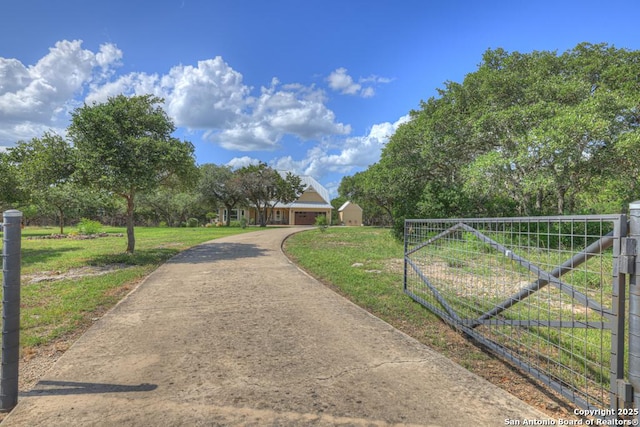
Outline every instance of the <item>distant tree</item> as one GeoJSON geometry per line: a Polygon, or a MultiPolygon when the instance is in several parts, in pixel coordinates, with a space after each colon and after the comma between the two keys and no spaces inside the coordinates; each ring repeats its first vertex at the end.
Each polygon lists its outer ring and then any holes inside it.
{"type": "Polygon", "coordinates": [[[332,218],[331,223],[334,224],[340,224],[339,215],[339,209],[344,203],[348,201],[349,200],[345,197],[339,194],[339,196],[331,200],[331,204],[333,208],[332,211],[332,218]]]}
{"type": "MultiPolygon", "coordinates": [[[[363,210],[363,223],[369,225],[382,225],[389,226],[392,222],[392,217],[388,209],[388,205],[383,207],[384,201],[377,198],[376,193],[377,183],[374,183],[371,178],[375,172],[372,167],[365,171],[359,172],[352,176],[344,176],[338,188],[339,200],[350,201],[357,203],[363,210]]],[[[388,197],[395,197],[390,187],[387,191],[388,197]]],[[[342,205],[340,203],[336,210],[342,205]]]]}
{"type": "Polygon", "coordinates": [[[65,217],[78,206],[84,192],[74,182],[72,178],[76,167],[76,161],[75,150],[68,141],[58,134],[46,133],[40,138],[34,138],[29,141],[21,141],[10,149],[10,155],[13,162],[18,165],[18,177],[22,190],[30,196],[31,202],[38,206],[40,211],[45,212],[54,211],[59,220],[60,234],[64,233],[65,217]]]}
{"type": "Polygon", "coordinates": [[[78,178],[85,184],[105,189],[126,200],[127,252],[132,254],[135,249],[134,222],[135,200],[137,194],[154,190],[173,177],[192,181],[196,175],[193,144],[170,136],[175,130],[174,124],[159,105],[164,100],[150,95],[128,97],[121,95],[107,99],[107,103],[99,104],[95,103],[78,108],[72,114],[72,122],[68,130],[71,138],[78,152],[78,178]]]}
{"type": "Polygon", "coordinates": [[[257,165],[246,166],[238,170],[238,174],[240,179],[240,186],[246,199],[255,206],[259,213],[259,217],[258,221],[261,227],[265,227],[268,220],[268,213],[278,202],[283,203],[289,203],[295,201],[303,192],[304,188],[299,177],[288,172],[284,178],[275,170],[262,162],[257,165]]]}
{"type": "Polygon", "coordinates": [[[169,227],[178,226],[189,218],[194,217],[203,217],[206,213],[206,209],[200,199],[200,196],[195,189],[187,189],[179,187],[168,186],[164,186],[154,191],[140,194],[137,200],[137,217],[140,216],[156,224],[163,220],[169,227]]]}
{"type": "Polygon", "coordinates": [[[0,211],[10,208],[19,200],[24,197],[20,190],[18,176],[18,171],[15,163],[11,161],[9,154],[4,152],[0,152],[0,211]]]}
{"type": "Polygon", "coordinates": [[[212,209],[216,209],[219,205],[224,207],[229,214],[227,215],[225,225],[229,227],[231,219],[231,210],[235,208],[240,204],[245,202],[246,198],[241,185],[241,178],[237,171],[234,172],[229,166],[220,166],[213,164],[204,164],[200,166],[200,177],[197,189],[202,198],[212,209]]]}

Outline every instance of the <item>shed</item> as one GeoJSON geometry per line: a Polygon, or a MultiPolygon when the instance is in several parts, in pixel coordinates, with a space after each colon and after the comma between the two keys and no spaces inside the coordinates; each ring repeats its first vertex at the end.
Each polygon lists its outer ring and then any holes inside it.
{"type": "Polygon", "coordinates": [[[340,223],[347,226],[358,226],[362,225],[362,220],[363,212],[362,208],[358,205],[347,200],[338,210],[339,214],[340,223]]]}

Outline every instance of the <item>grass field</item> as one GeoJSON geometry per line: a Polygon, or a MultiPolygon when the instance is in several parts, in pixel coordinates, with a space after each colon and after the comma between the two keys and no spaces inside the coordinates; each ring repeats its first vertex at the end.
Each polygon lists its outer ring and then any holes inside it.
{"type": "MultiPolygon", "coordinates": [[[[21,327],[21,347],[23,352],[35,346],[49,344],[57,339],[83,329],[102,313],[114,305],[142,279],[166,260],[183,250],[203,242],[222,237],[252,230],[237,228],[154,228],[136,227],[136,250],[134,255],[126,254],[126,232],[124,228],[103,228],[110,236],[83,240],[69,238],[61,239],[44,239],[40,238],[57,232],[57,228],[38,228],[26,227],[22,234],[21,327]]],[[[71,226],[64,230],[73,235],[76,230],[71,226]]]]}

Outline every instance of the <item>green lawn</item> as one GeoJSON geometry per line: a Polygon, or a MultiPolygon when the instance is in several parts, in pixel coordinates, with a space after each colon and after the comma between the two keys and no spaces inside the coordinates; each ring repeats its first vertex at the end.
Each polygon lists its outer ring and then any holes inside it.
{"type": "MultiPolygon", "coordinates": [[[[104,228],[104,232],[123,235],[84,240],[68,239],[35,239],[58,232],[56,228],[37,228],[27,227],[22,232],[21,345],[23,351],[33,346],[50,344],[57,339],[81,330],[115,304],[141,280],[166,260],[183,250],[203,242],[226,236],[256,230],[251,228],[161,228],[139,227],[135,228],[136,250],[134,255],[126,254],[126,230],[122,228],[104,228]],[[72,272],[87,266],[115,266],[120,267],[107,274],[51,281],[33,281],[35,277],[53,276],[72,272]]],[[[69,227],[64,231],[73,234],[76,229],[69,227]]]]}

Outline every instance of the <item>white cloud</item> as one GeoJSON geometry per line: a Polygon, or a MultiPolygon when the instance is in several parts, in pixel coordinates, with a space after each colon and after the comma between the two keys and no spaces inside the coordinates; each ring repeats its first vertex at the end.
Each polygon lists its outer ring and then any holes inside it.
{"type": "Polygon", "coordinates": [[[243,157],[237,157],[230,160],[226,165],[232,167],[232,169],[238,169],[247,166],[252,165],[256,165],[260,163],[260,160],[246,156],[241,156],[243,157]]]}
{"type": "Polygon", "coordinates": [[[305,175],[308,161],[304,159],[299,161],[295,161],[291,156],[287,156],[272,160],[269,165],[278,170],[282,170],[289,171],[297,175],[305,175]]]}
{"type": "Polygon", "coordinates": [[[243,84],[243,78],[241,74],[233,69],[219,57],[199,62],[197,67],[180,65],[172,68],[163,83],[168,89],[167,111],[176,121],[177,125],[195,129],[224,127],[226,123],[235,121],[243,112],[246,107],[248,98],[251,88],[243,84]]]}
{"type": "Polygon", "coordinates": [[[104,44],[100,46],[100,50],[96,57],[97,62],[100,67],[106,70],[111,68],[115,65],[120,65],[120,61],[123,56],[123,52],[114,45],[112,44],[104,44]]]}
{"type": "Polygon", "coordinates": [[[392,79],[377,76],[373,75],[365,78],[360,78],[357,83],[348,73],[348,70],[342,67],[330,73],[326,80],[327,80],[330,88],[342,94],[351,95],[356,95],[365,98],[369,98],[375,96],[375,90],[374,86],[391,82],[392,79]]]}
{"type": "Polygon", "coordinates": [[[255,123],[248,121],[247,123],[237,124],[233,128],[224,130],[216,133],[212,132],[205,133],[206,138],[217,143],[224,148],[231,150],[244,151],[252,151],[273,150],[277,148],[281,136],[264,123],[259,122],[255,123]]]}
{"type": "Polygon", "coordinates": [[[288,134],[293,135],[302,140],[320,139],[328,135],[345,135],[351,133],[351,126],[336,122],[335,114],[324,105],[326,100],[322,91],[314,88],[296,84],[291,84],[278,88],[279,83],[277,79],[273,79],[269,88],[262,87],[260,96],[256,99],[250,98],[247,103],[247,113],[236,115],[236,122],[231,126],[219,132],[211,132],[206,135],[209,139],[230,150],[248,151],[259,150],[274,150],[278,148],[283,137],[288,134]]]}
{"type": "Polygon", "coordinates": [[[310,175],[318,179],[332,172],[343,173],[349,173],[358,168],[365,168],[379,160],[382,149],[399,126],[410,119],[409,114],[400,118],[393,123],[386,122],[373,125],[367,135],[346,138],[338,148],[328,144],[320,144],[308,150],[304,159],[295,160],[290,155],[272,160],[270,164],[279,169],[291,170],[299,174],[310,175]]]}
{"type": "MultiPolygon", "coordinates": [[[[69,112],[82,102],[103,102],[117,94],[133,95],[152,94],[165,99],[165,109],[176,124],[190,132],[201,132],[204,138],[230,150],[247,151],[274,150],[280,147],[284,138],[294,138],[300,141],[318,140],[318,145],[308,150],[304,159],[281,157],[273,161],[275,167],[319,177],[330,172],[348,172],[358,167],[365,167],[377,161],[382,148],[399,123],[383,123],[372,126],[366,136],[350,137],[351,127],[339,121],[327,104],[327,96],[323,88],[297,83],[281,83],[275,76],[268,85],[256,91],[244,83],[242,74],[219,57],[200,61],[195,65],[176,65],[165,73],[151,74],[136,72],[116,76],[115,71],[123,61],[123,52],[112,44],[103,44],[96,53],[82,48],[82,40],[57,42],[35,65],[26,65],[13,58],[0,58],[0,146],[9,146],[18,140],[38,136],[50,129],[63,134],[69,119],[69,112]]],[[[345,68],[337,68],[327,79],[330,88],[341,93],[366,97],[374,96],[377,85],[387,83],[391,80],[374,75],[355,81],[345,68]]],[[[256,160],[245,156],[233,159],[229,164],[236,168],[256,160]]]]}
{"type": "Polygon", "coordinates": [[[98,54],[82,48],[82,40],[68,41],[64,40],[56,43],[43,58],[34,65],[25,65],[13,58],[0,58],[0,130],[0,144],[11,145],[19,139],[28,139],[41,133],[45,130],[58,127],[68,113],[78,102],[74,100],[90,82],[96,82],[111,72],[119,63],[122,53],[115,45],[109,44],[102,45],[98,54]]]}
{"type": "Polygon", "coordinates": [[[204,130],[204,137],[226,149],[242,151],[274,150],[278,148],[283,137],[288,134],[303,140],[318,139],[328,135],[345,135],[351,132],[350,126],[337,122],[334,112],[326,107],[326,98],[322,90],[296,83],[281,85],[277,78],[273,78],[269,87],[261,87],[259,97],[251,96],[252,88],[244,84],[242,74],[232,68],[220,57],[199,62],[197,67],[180,65],[172,68],[168,74],[162,76],[133,73],[123,76],[112,82],[94,87],[86,100],[101,102],[119,93],[132,94],[152,93],[165,99],[166,111],[174,120],[177,126],[185,127],[191,130],[204,130]]]}
{"type": "Polygon", "coordinates": [[[136,73],[132,73],[119,77],[113,81],[101,81],[95,84],[90,84],[90,91],[84,101],[88,104],[105,102],[110,98],[122,94],[129,96],[151,94],[163,98],[167,97],[167,89],[163,83],[162,78],[156,74],[136,73]]]}
{"type": "Polygon", "coordinates": [[[347,74],[347,69],[343,68],[338,68],[330,74],[327,79],[329,83],[330,88],[343,94],[347,94],[354,95],[358,93],[361,89],[361,85],[354,82],[352,77],[347,74]]]}

